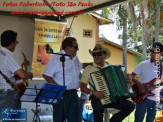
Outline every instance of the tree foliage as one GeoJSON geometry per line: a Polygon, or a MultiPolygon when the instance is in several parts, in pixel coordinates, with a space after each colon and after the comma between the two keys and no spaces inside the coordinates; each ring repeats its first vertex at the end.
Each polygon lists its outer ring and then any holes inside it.
{"type": "MultiPolygon", "coordinates": [[[[155,37],[154,32],[155,34],[156,15],[156,8],[159,3],[160,9],[160,11],[163,11],[163,1],[161,0],[134,0],[132,3],[132,4],[134,8],[134,12],[131,12],[131,8],[130,10],[129,7],[126,9],[130,16],[128,18],[129,19],[128,24],[128,33],[127,31],[128,44],[127,42],[128,47],[132,48],[137,51],[141,53],[142,53],[143,47],[143,41],[147,41],[145,42],[147,49],[148,49],[151,44],[155,41],[155,37]],[[145,36],[147,37],[143,38],[143,32],[146,31],[145,36]],[[132,16],[134,16],[137,21],[133,21],[133,17],[132,16]],[[132,25],[138,25],[135,27],[132,25]],[[131,16],[131,14],[136,14],[134,15],[131,16]],[[136,27],[136,32],[135,33],[135,29],[136,27]],[[143,29],[143,25],[144,23],[144,27],[143,29]],[[144,40],[145,39],[147,40],[144,40]]],[[[163,38],[163,30],[160,30],[159,41],[162,42],[163,38]]],[[[122,39],[122,35],[119,35],[119,38],[122,39]]],[[[119,28],[120,30],[120,27],[119,28]]]]}
{"type": "MultiPolygon", "coordinates": [[[[132,0],[132,1],[124,3],[124,4],[112,6],[111,9],[109,9],[105,12],[104,10],[103,12],[106,17],[110,16],[112,12],[117,12],[118,18],[116,21],[118,30],[122,30],[123,28],[124,21],[127,20],[127,47],[131,48],[136,51],[140,53],[144,53],[146,57],[146,52],[154,42],[156,37],[155,34],[158,30],[156,27],[157,18],[156,11],[159,5],[160,9],[160,16],[161,20],[160,23],[162,27],[162,29],[160,29],[159,36],[159,40],[162,44],[163,42],[163,0],[132,0]],[[108,10],[110,10],[108,13],[110,14],[106,14],[108,10]]],[[[119,34],[119,39],[123,40],[123,34],[119,34]]]]}

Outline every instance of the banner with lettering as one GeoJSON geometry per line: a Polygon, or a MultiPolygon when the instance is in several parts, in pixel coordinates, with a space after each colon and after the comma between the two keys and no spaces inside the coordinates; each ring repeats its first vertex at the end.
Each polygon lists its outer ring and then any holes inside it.
{"type": "Polygon", "coordinates": [[[63,41],[65,33],[66,23],[57,22],[41,20],[39,19],[35,19],[35,30],[34,47],[33,54],[32,67],[32,71],[34,75],[34,78],[42,78],[42,75],[52,55],[53,54],[47,54],[46,51],[46,45],[48,45],[52,48],[54,53],[57,52],[59,52],[61,47],[61,42],[63,41]]]}

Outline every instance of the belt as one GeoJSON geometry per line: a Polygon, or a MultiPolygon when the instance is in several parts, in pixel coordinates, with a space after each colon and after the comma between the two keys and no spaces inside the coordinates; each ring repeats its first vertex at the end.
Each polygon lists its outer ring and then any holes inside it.
{"type": "Polygon", "coordinates": [[[9,89],[0,89],[0,92],[7,91],[5,92],[13,91],[15,90],[9,89]]]}
{"type": "Polygon", "coordinates": [[[70,89],[72,90],[65,90],[66,93],[71,92],[76,92],[78,90],[74,89],[70,89]]]}

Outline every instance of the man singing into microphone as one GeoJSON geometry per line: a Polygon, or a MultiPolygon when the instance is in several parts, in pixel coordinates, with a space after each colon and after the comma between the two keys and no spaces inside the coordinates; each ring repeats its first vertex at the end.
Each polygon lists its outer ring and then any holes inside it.
{"type": "MultiPolygon", "coordinates": [[[[80,88],[79,87],[79,75],[81,67],[81,64],[79,60],[76,55],[77,51],[79,50],[78,46],[77,41],[75,38],[71,37],[66,37],[62,43],[62,48],[63,50],[58,53],[70,55],[71,56],[65,56],[65,86],[67,87],[65,93],[65,98],[66,100],[65,105],[64,107],[64,102],[62,98],[59,103],[53,106],[54,111],[53,114],[53,118],[54,122],[63,122],[64,120],[64,110],[66,111],[65,115],[66,115],[67,122],[77,122],[78,120],[78,97],[76,89],[80,88]]],[[[43,76],[48,83],[50,83],[60,85],[64,85],[63,82],[63,77],[62,62],[60,61],[61,55],[56,55],[54,54],[50,60],[43,74],[43,76]]]]}

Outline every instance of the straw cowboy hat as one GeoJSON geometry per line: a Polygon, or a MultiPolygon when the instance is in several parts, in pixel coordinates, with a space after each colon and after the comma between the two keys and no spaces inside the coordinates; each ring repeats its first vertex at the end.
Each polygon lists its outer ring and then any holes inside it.
{"type": "Polygon", "coordinates": [[[109,58],[111,56],[111,52],[110,52],[109,48],[105,48],[100,44],[96,44],[92,52],[89,48],[89,52],[93,57],[93,53],[102,52],[102,51],[106,53],[106,58],[105,59],[109,58]]]}

